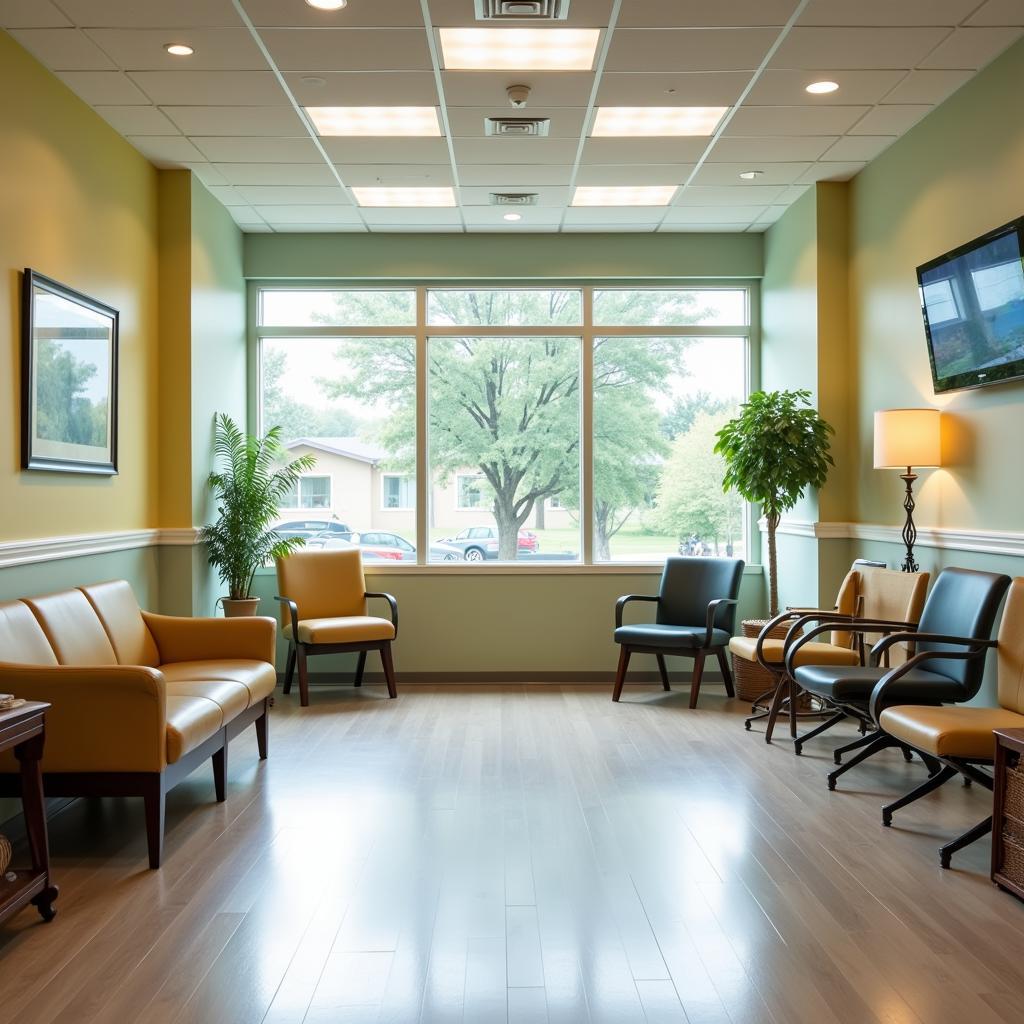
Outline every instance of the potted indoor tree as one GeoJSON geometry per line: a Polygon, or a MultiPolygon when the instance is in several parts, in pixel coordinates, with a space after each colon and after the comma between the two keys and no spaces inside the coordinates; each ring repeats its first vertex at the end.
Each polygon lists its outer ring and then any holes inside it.
{"type": "Polygon", "coordinates": [[[793,507],[808,487],[821,488],[834,461],[830,453],[830,436],[835,432],[811,404],[811,393],[807,390],[760,392],[751,394],[738,415],[718,431],[715,451],[724,457],[727,469],[723,482],[724,490],[736,489],[747,501],[759,504],[767,522],[770,617],[778,615],[778,586],[776,548],[776,532],[783,514],[793,507]]]}
{"type": "Polygon", "coordinates": [[[214,455],[220,465],[207,479],[217,503],[217,520],[201,530],[199,540],[207,545],[207,559],[229,591],[222,600],[225,616],[254,615],[260,600],[249,595],[256,570],[270,559],[284,556],[304,544],[303,538],[282,538],[271,529],[282,499],[295,486],[300,474],[315,466],[316,458],[309,454],[287,462],[287,452],[280,441],[281,427],[271,428],[263,438],[245,434],[227,414],[218,414],[215,419],[214,455]]]}

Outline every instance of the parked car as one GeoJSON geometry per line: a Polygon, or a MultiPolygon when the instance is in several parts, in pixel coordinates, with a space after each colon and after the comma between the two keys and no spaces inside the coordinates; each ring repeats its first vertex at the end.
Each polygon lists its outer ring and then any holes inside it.
{"type": "MultiPolygon", "coordinates": [[[[392,548],[400,552],[400,556],[403,561],[416,561],[416,547],[406,539],[395,533],[382,531],[370,531],[358,535],[360,546],[370,545],[376,548],[392,548]]],[[[442,543],[432,543],[429,548],[429,561],[450,561],[461,560],[463,554],[461,550],[450,545],[442,543]]]]}
{"type": "Polygon", "coordinates": [[[352,549],[357,548],[361,551],[363,561],[370,562],[384,562],[389,563],[402,560],[399,552],[383,548],[373,547],[364,547],[342,537],[329,535],[316,538],[307,546],[320,548],[324,550],[352,549]]]}
{"type": "Polygon", "coordinates": [[[339,537],[343,539],[350,539],[353,532],[351,527],[347,524],[337,520],[317,519],[300,519],[283,522],[273,529],[282,538],[302,537],[308,540],[321,537],[339,537]]]}
{"type": "Polygon", "coordinates": [[[536,534],[532,531],[524,529],[520,529],[518,535],[518,550],[522,551],[535,552],[539,550],[539,540],[536,534]]]}
{"type": "MultiPolygon", "coordinates": [[[[496,527],[485,526],[467,527],[453,537],[444,539],[440,543],[449,545],[461,551],[466,561],[481,561],[487,559],[496,559],[498,555],[498,532],[496,527]]],[[[533,553],[539,549],[539,542],[535,533],[527,530],[519,530],[517,551],[533,553]]]]}

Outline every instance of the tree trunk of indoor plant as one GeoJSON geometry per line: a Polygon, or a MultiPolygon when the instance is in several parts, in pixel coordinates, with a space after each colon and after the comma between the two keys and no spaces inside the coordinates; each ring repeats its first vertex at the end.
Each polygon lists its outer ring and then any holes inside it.
{"type": "Polygon", "coordinates": [[[779,513],[767,515],[768,560],[769,576],[769,618],[774,618],[779,612],[777,566],[776,531],[781,519],[779,513]]]}

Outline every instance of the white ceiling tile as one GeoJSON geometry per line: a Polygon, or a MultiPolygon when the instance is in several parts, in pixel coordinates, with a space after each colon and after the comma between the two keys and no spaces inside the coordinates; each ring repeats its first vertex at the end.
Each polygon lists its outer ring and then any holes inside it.
{"type": "Polygon", "coordinates": [[[803,184],[798,184],[787,187],[782,194],[777,205],[787,205],[791,204],[801,197],[811,186],[803,184]]]}
{"type": "Polygon", "coordinates": [[[594,223],[565,223],[562,228],[563,233],[653,233],[658,227],[657,222],[635,223],[611,223],[606,221],[594,223]]]}
{"type": "Polygon", "coordinates": [[[439,104],[433,74],[429,72],[325,72],[317,75],[289,72],[284,77],[296,100],[304,106],[431,106],[439,104]]]}
{"type": "Polygon", "coordinates": [[[241,27],[241,21],[230,0],[108,0],[59,0],[60,6],[76,25],[85,28],[102,27],[123,28],[129,26],[136,28],[160,28],[241,27]]]}
{"type": "Polygon", "coordinates": [[[893,136],[847,136],[837,141],[834,145],[830,147],[825,155],[825,159],[829,161],[868,161],[872,160],[896,140],[893,136]]]}
{"type": "Polygon", "coordinates": [[[496,110],[492,107],[454,107],[449,105],[448,112],[452,136],[470,138],[484,138],[486,117],[525,116],[550,119],[549,138],[572,138],[578,141],[583,128],[583,121],[586,108],[549,108],[535,107],[531,104],[528,110],[519,111],[511,110],[496,110]]]}
{"type": "Polygon", "coordinates": [[[927,104],[937,105],[967,81],[974,74],[969,70],[913,70],[885,97],[886,103],[927,104]]]}
{"type": "Polygon", "coordinates": [[[419,0],[374,0],[350,3],[345,9],[333,12],[314,9],[304,3],[296,2],[282,3],[282,0],[244,0],[244,8],[256,27],[354,28],[359,27],[414,27],[423,30],[423,21],[419,0]]]}
{"type": "Polygon", "coordinates": [[[708,158],[710,162],[744,162],[755,166],[760,162],[816,161],[837,140],[836,136],[813,136],[803,137],[795,136],[788,138],[767,138],[761,137],[739,138],[721,138],[715,144],[708,158]]]}
{"type": "Polygon", "coordinates": [[[336,224],[319,222],[310,224],[300,223],[272,223],[268,226],[276,233],[288,233],[292,234],[303,233],[365,233],[366,229],[362,222],[347,224],[336,224]]]}
{"type": "Polygon", "coordinates": [[[286,164],[322,162],[322,157],[310,139],[264,139],[209,137],[198,137],[194,140],[197,147],[208,161],[215,163],[282,163],[286,164]]]}
{"type": "Polygon", "coordinates": [[[581,165],[578,172],[576,183],[580,185],[630,186],[641,185],[677,185],[683,183],[693,171],[695,164],[643,164],[581,165]]]}
{"type": "MultiPolygon", "coordinates": [[[[613,0],[571,0],[567,19],[556,24],[565,27],[603,27],[608,24],[613,0]]],[[[429,0],[429,6],[432,22],[436,27],[467,26],[474,24],[474,17],[472,0],[429,0]]],[[[637,0],[626,0],[627,3],[633,3],[637,0]]]]}
{"type": "Polygon", "coordinates": [[[236,225],[241,229],[244,234],[259,233],[273,233],[273,228],[263,222],[257,222],[253,223],[236,221],[236,225]]]}
{"type": "Polygon", "coordinates": [[[448,187],[455,185],[450,164],[418,164],[408,163],[378,164],[368,163],[366,164],[336,164],[337,168],[346,184],[352,186],[389,186],[393,187],[418,185],[426,187],[448,187]]]}
{"type": "Polygon", "coordinates": [[[449,164],[449,154],[446,140],[442,138],[373,138],[351,137],[324,137],[319,140],[334,163],[365,163],[398,164],[407,162],[421,164],[449,164]]]}
{"type": "Polygon", "coordinates": [[[759,225],[769,225],[775,222],[785,213],[788,208],[787,206],[771,206],[764,211],[758,218],[756,222],[759,225]]]}
{"type": "Polygon", "coordinates": [[[459,208],[362,208],[362,213],[368,226],[373,227],[381,226],[420,225],[462,225],[459,208]]]}
{"type": "Polygon", "coordinates": [[[798,106],[742,106],[734,115],[722,133],[727,137],[782,136],[805,135],[838,135],[845,132],[868,112],[870,108],[866,106],[824,106],[818,107],[802,105],[798,106]]]}
{"type": "Polygon", "coordinates": [[[316,205],[324,206],[351,205],[340,186],[336,184],[332,187],[326,186],[315,187],[295,186],[236,186],[234,191],[246,202],[257,207],[267,206],[316,205]]]}
{"type": "MultiPolygon", "coordinates": [[[[500,226],[501,233],[533,234],[538,233],[558,233],[560,226],[560,222],[554,222],[550,224],[541,224],[534,222],[527,224],[525,220],[512,224],[503,222],[500,226]]],[[[473,224],[467,223],[466,228],[467,233],[498,233],[498,228],[492,224],[473,224]]]]}
{"type": "Polygon", "coordinates": [[[248,200],[243,197],[238,190],[230,186],[216,186],[204,184],[208,192],[232,212],[232,215],[238,219],[238,212],[237,208],[241,208],[250,214],[248,220],[258,219],[253,215],[248,200]]]}
{"type": "Polygon", "coordinates": [[[583,164],[625,164],[648,163],[662,164],[681,163],[696,163],[706,149],[709,139],[704,137],[659,139],[639,138],[622,139],[606,138],[588,139],[585,145],[582,160],[583,164]]]}
{"type": "Polygon", "coordinates": [[[566,210],[565,225],[599,224],[610,225],[627,223],[637,225],[647,225],[656,226],[666,214],[666,207],[631,207],[570,207],[566,210]]]}
{"type": "MultiPolygon", "coordinates": [[[[513,73],[474,72],[468,71],[443,71],[441,77],[446,103],[453,106],[493,105],[496,113],[515,113],[507,98],[507,87],[516,81],[513,73]]],[[[531,90],[529,106],[571,107],[587,105],[595,76],[585,72],[546,73],[529,74],[531,90]]]]}
{"type": "Polygon", "coordinates": [[[96,106],[95,111],[124,136],[131,135],[176,136],[181,134],[176,126],[161,112],[152,106],[129,105],[125,106],[96,106]]]}
{"type": "Polygon", "coordinates": [[[872,110],[850,130],[849,135],[883,135],[888,134],[899,135],[906,131],[930,112],[934,108],[928,105],[888,104],[876,107],[872,110]]]}
{"type": "Polygon", "coordinates": [[[795,181],[812,166],[809,162],[761,163],[754,166],[748,163],[715,163],[707,162],[701,166],[695,177],[693,184],[697,186],[734,186],[745,187],[739,175],[744,172],[752,170],[760,170],[761,174],[752,184],[759,186],[776,185],[788,185],[795,181]]]}
{"type": "Polygon", "coordinates": [[[561,208],[528,207],[516,208],[489,206],[471,206],[463,208],[464,217],[467,225],[491,225],[492,229],[500,227],[518,231],[529,231],[540,225],[558,225],[561,221],[561,208]],[[504,221],[504,215],[511,212],[519,214],[522,219],[516,223],[504,221]]]}
{"type": "Polygon", "coordinates": [[[12,30],[10,34],[26,49],[48,68],[53,71],[102,70],[114,69],[118,66],[97,46],[87,37],[76,29],[30,29],[12,30]]]}
{"type": "Polygon", "coordinates": [[[445,233],[454,234],[463,232],[462,224],[439,225],[421,224],[403,224],[383,225],[377,224],[368,229],[373,233],[384,234],[436,234],[445,233]]]}
{"type": "MultiPolygon", "coordinates": [[[[893,27],[882,31],[872,28],[833,28],[797,27],[791,30],[771,60],[770,67],[774,69],[818,69],[823,67],[835,70],[852,69],[913,68],[949,34],[950,29],[930,27],[893,27]]],[[[844,9],[849,9],[851,4],[843,4],[844,9]]]]}
{"type": "Polygon", "coordinates": [[[479,206],[490,206],[490,193],[506,193],[529,192],[537,194],[536,205],[519,208],[493,207],[500,212],[519,212],[525,214],[529,211],[536,211],[546,208],[549,215],[551,207],[562,207],[570,203],[571,191],[567,186],[553,187],[538,187],[525,189],[516,184],[502,182],[489,186],[463,186],[460,191],[460,199],[464,208],[479,206]]]}
{"type": "Polygon", "coordinates": [[[678,0],[627,0],[622,7],[618,24],[624,27],[713,27],[736,26],[783,26],[797,6],[796,0],[678,0]]]}
{"type": "Polygon", "coordinates": [[[518,190],[527,190],[533,187],[568,185],[572,178],[572,165],[513,165],[509,164],[479,165],[459,166],[459,176],[462,186],[487,185],[496,180],[516,183],[518,190]]]}
{"type": "Polygon", "coordinates": [[[689,186],[681,191],[675,203],[675,207],[688,207],[692,206],[738,208],[752,206],[762,207],[777,201],[785,187],[780,185],[775,186],[739,183],[732,186],[712,187],[689,186]]]}
{"type": "Polygon", "coordinates": [[[966,24],[970,26],[987,26],[991,25],[1014,26],[1024,25],[1024,4],[1019,0],[988,0],[981,8],[967,20],[966,24]]]}
{"type": "Polygon", "coordinates": [[[731,28],[727,29],[619,29],[614,32],[605,68],[609,71],[654,72],[686,70],[691,71],[753,71],[758,67],[777,35],[776,30],[761,28],[731,28]]]}
{"type": "Polygon", "coordinates": [[[682,206],[676,205],[669,209],[665,223],[680,224],[732,224],[737,223],[749,224],[760,214],[764,207],[752,206],[740,209],[734,206],[682,206]]]}
{"type": "Polygon", "coordinates": [[[167,30],[159,29],[144,30],[100,28],[86,30],[86,34],[124,70],[266,70],[266,61],[247,29],[240,28],[203,28],[179,31],[170,39],[167,30]],[[194,54],[186,58],[172,56],[163,49],[166,43],[183,42],[195,48],[194,54]]]}
{"type": "Polygon", "coordinates": [[[738,223],[714,224],[701,223],[697,224],[664,222],[658,229],[660,233],[687,233],[691,234],[704,233],[741,233],[749,229],[748,223],[745,221],[738,223]]]}
{"type": "Polygon", "coordinates": [[[287,97],[270,71],[202,71],[177,70],[173,71],[135,71],[129,76],[156,105],[257,105],[262,106],[289,105],[287,97]]]}
{"type": "Polygon", "coordinates": [[[163,106],[161,110],[186,134],[192,136],[238,136],[284,138],[308,138],[308,131],[300,118],[291,107],[225,106],[163,106]]]}
{"type": "Polygon", "coordinates": [[[220,163],[212,165],[213,171],[220,176],[223,182],[238,185],[271,186],[328,186],[337,182],[330,170],[322,161],[318,163],[220,163]]]}
{"type": "Polygon", "coordinates": [[[268,224],[341,224],[360,223],[359,213],[354,206],[338,204],[331,205],[269,205],[253,207],[256,211],[268,224]]]}
{"type": "Polygon", "coordinates": [[[202,162],[203,156],[188,139],[179,137],[143,136],[127,136],[127,140],[150,161],[160,167],[178,167],[190,162],[202,162]]]}
{"type": "Polygon", "coordinates": [[[819,107],[839,105],[871,105],[880,101],[906,74],[901,70],[836,71],[832,70],[768,70],[760,77],[746,100],[746,105],[805,105],[819,107]],[[813,95],[807,93],[805,87],[810,83],[826,79],[835,80],[840,87],[838,91],[829,94],[813,95]]]}
{"type": "Polygon", "coordinates": [[[67,71],[56,73],[58,77],[83,100],[90,105],[104,104],[109,105],[147,104],[151,101],[131,80],[126,74],[120,71],[67,71]]]}
{"type": "Polygon", "coordinates": [[[866,166],[865,162],[851,161],[849,162],[819,162],[814,164],[796,180],[798,184],[813,183],[819,181],[848,181],[866,166]]]}
{"type": "Polygon", "coordinates": [[[48,0],[0,0],[0,27],[5,29],[26,28],[46,28],[70,26],[71,22],[48,0]]]}
{"type": "Polygon", "coordinates": [[[432,70],[425,32],[420,29],[270,29],[260,34],[281,71],[317,72],[322,71],[402,71],[432,70]]]}
{"type": "Polygon", "coordinates": [[[620,72],[602,74],[596,104],[607,106],[729,106],[736,102],[751,76],[745,72],[694,72],[630,73],[620,72]]]}
{"type": "Polygon", "coordinates": [[[977,0],[853,0],[811,0],[799,21],[799,25],[818,26],[953,26],[958,24],[977,6],[977,0]]]}
{"type": "Polygon", "coordinates": [[[228,207],[228,212],[237,223],[247,225],[256,224],[261,225],[265,223],[252,207],[233,205],[228,207]]]}
{"type": "Polygon", "coordinates": [[[958,28],[953,35],[939,46],[920,63],[922,68],[980,69],[1001,53],[1020,37],[1024,29],[1008,27],[958,28]]]}
{"type": "Polygon", "coordinates": [[[564,164],[574,161],[579,141],[548,138],[518,139],[495,138],[477,139],[457,139],[454,142],[456,160],[460,167],[464,164],[484,164],[488,163],[505,164],[532,164],[541,163],[564,164]]]}
{"type": "Polygon", "coordinates": [[[186,165],[207,188],[214,186],[224,186],[230,184],[229,180],[213,165],[205,162],[200,163],[191,163],[186,165]]]}

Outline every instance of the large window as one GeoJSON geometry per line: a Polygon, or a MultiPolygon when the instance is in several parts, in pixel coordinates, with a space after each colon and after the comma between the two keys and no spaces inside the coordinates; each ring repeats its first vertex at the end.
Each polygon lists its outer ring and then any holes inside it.
{"type": "Polygon", "coordinates": [[[713,452],[716,431],[736,410],[748,391],[751,299],[747,287],[695,287],[432,287],[371,289],[263,286],[259,291],[260,427],[281,425],[288,447],[317,455],[317,473],[334,480],[333,514],[356,530],[351,544],[384,529],[415,548],[402,558],[419,562],[618,563],[659,562],[672,553],[746,555],[749,512],[735,494],[722,492],[723,463],[713,452]]]}

